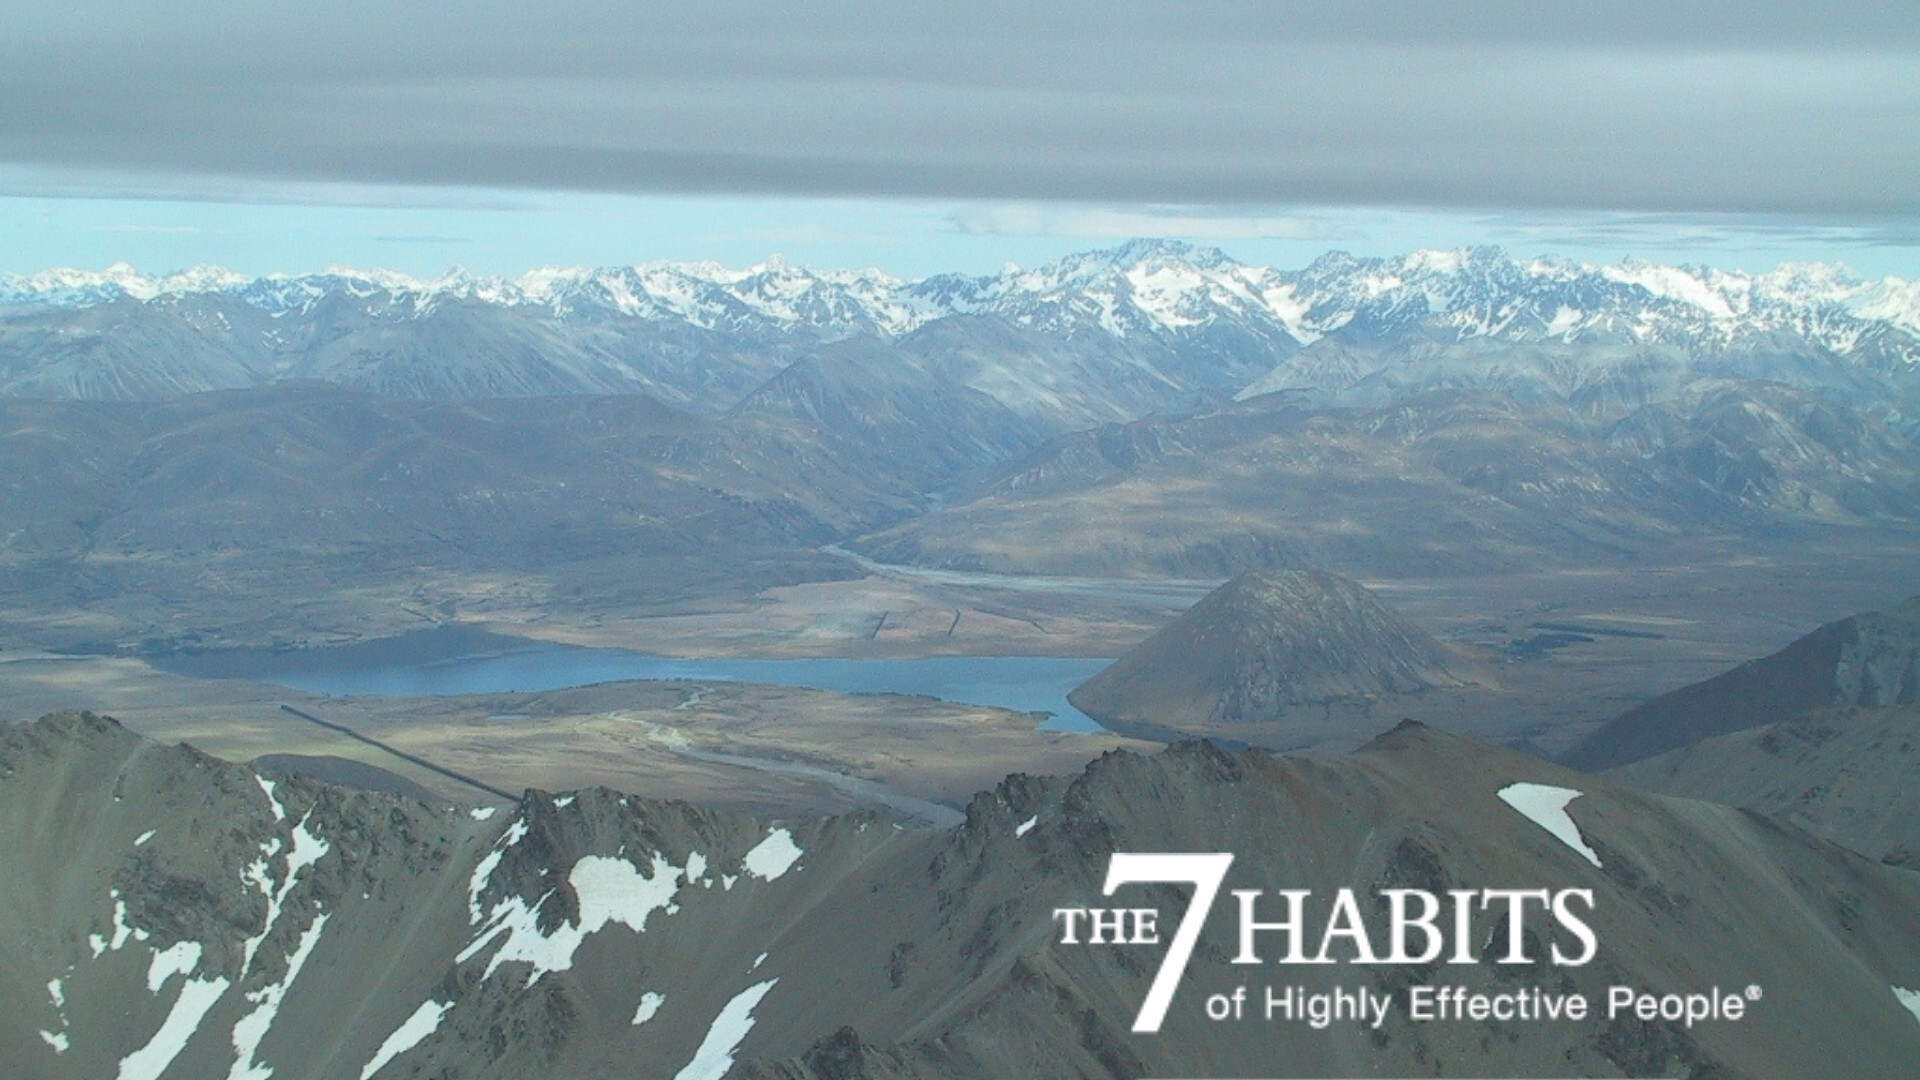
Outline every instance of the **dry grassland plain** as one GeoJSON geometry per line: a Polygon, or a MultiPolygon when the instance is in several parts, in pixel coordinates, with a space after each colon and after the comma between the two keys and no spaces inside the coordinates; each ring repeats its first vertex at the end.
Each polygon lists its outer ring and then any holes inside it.
{"type": "MultiPolygon", "coordinates": [[[[916,799],[953,808],[1010,772],[1067,773],[1128,739],[1040,732],[1027,715],[908,696],[866,696],[729,684],[625,683],[532,695],[334,699],[258,683],[185,679],[157,672],[135,657],[55,656],[8,641],[0,649],[0,717],[18,721],[68,707],[109,713],[141,732],[238,761],[269,753],[332,754],[391,768],[451,798],[487,800],[488,796],[282,711],[287,704],[508,791],[594,786],[769,811],[836,810],[916,799]]],[[[1273,726],[1196,731],[1277,748],[1332,751],[1352,747],[1406,717],[1552,755],[1632,704],[1773,651],[1825,621],[1896,602],[1914,591],[1915,550],[1894,545],[1798,546],[1775,555],[1691,550],[1669,565],[1440,578],[1363,579],[1386,603],[1469,658],[1477,687],[1351,704],[1273,726]],[[1583,627],[1582,640],[1528,651],[1545,626],[1583,627]]],[[[435,578],[400,599],[375,590],[341,592],[327,599],[346,619],[316,626],[309,644],[354,640],[356,633],[325,633],[327,625],[401,631],[450,622],[528,638],[687,657],[893,657],[939,655],[1114,656],[1147,636],[1214,586],[1215,581],[1030,578],[885,566],[857,560],[857,577],[770,586],[750,595],[652,615],[579,595],[565,601],[545,582],[435,578]]],[[[910,819],[932,813],[908,801],[892,808],[910,819]]]]}
{"type": "Polygon", "coordinates": [[[166,674],[132,658],[75,658],[37,655],[0,660],[0,719],[22,720],[62,708],[84,707],[113,716],[134,730],[163,742],[185,742],[216,756],[240,762],[271,753],[341,756],[397,772],[456,802],[498,802],[496,797],[300,717],[303,712],[509,793],[531,788],[557,792],[599,785],[635,794],[771,813],[876,809],[907,820],[951,824],[970,797],[1011,773],[1069,773],[1110,749],[1152,749],[1151,745],[1111,735],[1040,731],[1033,715],[905,695],[851,695],[796,688],[724,683],[624,682],[539,693],[396,698],[367,696],[336,698],[241,680],[197,680],[166,674]]]}

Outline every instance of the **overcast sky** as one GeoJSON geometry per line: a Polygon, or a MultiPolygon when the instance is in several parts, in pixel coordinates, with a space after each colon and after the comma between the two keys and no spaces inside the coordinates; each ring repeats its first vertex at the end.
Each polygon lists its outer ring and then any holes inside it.
{"type": "Polygon", "coordinates": [[[1230,3],[605,3],[288,2],[0,3],[0,227],[8,262],[54,256],[64,221],[76,263],[108,254],[201,261],[274,258],[271,237],[237,248],[221,232],[285,232],[282,260],[325,258],[329,233],[342,262],[572,261],[593,239],[565,234],[598,217],[614,221],[610,241],[675,248],[584,261],[685,257],[703,235],[721,250],[761,237],[799,251],[829,235],[856,254],[863,221],[877,262],[990,257],[996,235],[1010,257],[1032,257],[1041,235],[1071,246],[1123,228],[1217,240],[1359,247],[1433,232],[1431,243],[1555,241],[1576,254],[1586,241],[1750,251],[1741,258],[1828,257],[1913,273],[1920,208],[1920,22],[1912,0],[1574,3],[1375,0],[1230,3]]]}

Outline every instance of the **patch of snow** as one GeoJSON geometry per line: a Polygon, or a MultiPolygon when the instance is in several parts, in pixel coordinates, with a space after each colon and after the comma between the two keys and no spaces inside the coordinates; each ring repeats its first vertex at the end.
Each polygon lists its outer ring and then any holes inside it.
{"type": "Polygon", "coordinates": [[[369,1080],[395,1057],[417,1045],[436,1030],[442,1018],[451,1007],[451,1002],[443,1003],[427,1000],[385,1040],[361,1072],[359,1080],[369,1080]]]}
{"type": "Polygon", "coordinates": [[[637,932],[642,931],[652,910],[670,905],[679,881],[688,873],[655,854],[652,861],[653,876],[643,876],[634,865],[623,860],[589,855],[577,861],[568,878],[576,893],[582,925],[591,933],[611,921],[625,924],[637,932]]]}
{"type": "Polygon", "coordinates": [[[564,808],[573,804],[576,799],[575,795],[569,794],[555,799],[554,804],[556,809],[564,808]]]}
{"type": "Polygon", "coordinates": [[[1123,273],[1130,286],[1134,305],[1153,321],[1170,329],[1197,324],[1202,321],[1187,312],[1192,294],[1205,289],[1207,281],[1198,271],[1182,263],[1162,263],[1150,269],[1145,265],[1137,265],[1123,273]]]}
{"type": "Polygon", "coordinates": [[[1286,331],[1302,345],[1308,345],[1319,339],[1321,334],[1305,325],[1305,321],[1312,305],[1298,296],[1292,283],[1282,283],[1262,289],[1258,297],[1268,311],[1279,320],[1286,331]]]}
{"type": "Polygon", "coordinates": [[[714,1020],[692,1060],[675,1075],[674,1080],[722,1080],[733,1064],[739,1046],[754,1025],[752,1011],[779,980],[777,978],[753,986],[737,995],[726,1004],[714,1020]]]}
{"type": "Polygon", "coordinates": [[[472,809],[469,813],[471,818],[476,821],[486,821],[490,819],[497,813],[497,807],[480,807],[472,809]]]}
{"type": "MultiPolygon", "coordinates": [[[[286,856],[286,877],[275,890],[270,861],[279,852],[280,842],[277,836],[262,844],[260,857],[242,873],[243,882],[253,885],[267,900],[268,908],[266,920],[260,932],[243,943],[242,975],[249,971],[259,946],[273,930],[284,908],[284,902],[297,883],[300,871],[316,863],[328,853],[331,845],[307,829],[307,822],[311,815],[311,810],[292,829],[293,846],[286,856]]],[[[273,797],[271,784],[261,780],[281,819],[285,820],[284,810],[273,797]]]]}
{"type": "Polygon", "coordinates": [[[164,951],[157,951],[152,958],[147,976],[147,983],[150,993],[158,995],[167,979],[176,974],[184,976],[191,975],[199,964],[202,954],[202,947],[198,942],[182,941],[164,951]]]}
{"type": "Polygon", "coordinates": [[[1037,813],[1023,822],[1016,827],[1015,832],[1016,838],[1024,836],[1037,825],[1037,813]]]}
{"type": "Polygon", "coordinates": [[[1456,251],[1444,251],[1432,249],[1420,249],[1403,258],[1403,264],[1408,270],[1428,272],[1445,275],[1458,274],[1463,262],[1462,252],[1456,251]]]}
{"type": "Polygon", "coordinates": [[[50,1000],[56,1009],[60,1020],[60,1031],[41,1030],[40,1034],[43,1040],[54,1049],[56,1055],[65,1053],[69,1048],[69,1038],[66,1032],[69,1022],[64,1010],[65,1000],[62,979],[56,978],[49,982],[47,987],[50,1000]]]}
{"type": "Polygon", "coordinates": [[[1580,323],[1584,316],[1584,312],[1562,304],[1545,328],[1545,335],[1551,337],[1569,335],[1580,323]]]}
{"type": "Polygon", "coordinates": [[[98,934],[90,933],[87,938],[93,958],[97,959],[107,950],[108,942],[106,938],[98,934]]]}
{"type": "Polygon", "coordinates": [[[138,837],[134,843],[135,848],[143,846],[156,835],[157,830],[149,829],[138,837]]]}
{"type": "Polygon", "coordinates": [[[196,1032],[203,1017],[231,985],[225,977],[208,980],[190,979],[185,982],[171,1010],[159,1029],[145,1045],[121,1060],[116,1080],[158,1080],[196,1032]]]}
{"type": "Polygon", "coordinates": [[[707,861],[703,854],[699,852],[690,852],[687,858],[685,870],[686,879],[689,884],[700,883],[704,884],[708,866],[707,861]]]}
{"type": "Polygon", "coordinates": [[[1573,789],[1530,783],[1515,783],[1499,791],[1498,796],[1515,810],[1544,829],[1597,868],[1601,866],[1600,858],[1585,841],[1565,808],[1574,799],[1583,793],[1573,789]]]}
{"type": "Polygon", "coordinates": [[[246,995],[248,1000],[259,1006],[235,1024],[231,1036],[237,1059],[228,1074],[228,1080],[270,1080],[273,1069],[255,1062],[259,1047],[271,1027],[284,996],[301,971],[316,946],[329,916],[321,913],[303,935],[293,954],[289,957],[287,973],[279,982],[246,995]]]}
{"type": "Polygon", "coordinates": [[[1899,1002],[1915,1015],[1916,1021],[1920,1021],[1920,991],[1914,991],[1893,985],[1892,990],[1899,1002]]]}
{"type": "Polygon", "coordinates": [[[750,971],[758,969],[768,957],[770,953],[764,952],[757,956],[750,967],[750,971]]]}
{"type": "Polygon", "coordinates": [[[478,924],[482,917],[479,901],[479,897],[490,879],[491,874],[500,862],[506,849],[511,847],[526,835],[528,830],[524,818],[514,820],[496,841],[492,851],[477,864],[470,880],[468,905],[470,914],[470,924],[478,924]]]}
{"type": "Polygon", "coordinates": [[[96,935],[90,935],[90,941],[95,943],[94,953],[96,958],[104,951],[117,951],[124,946],[129,938],[144,942],[148,938],[147,930],[131,927],[127,922],[126,903],[116,889],[109,894],[114,898],[113,935],[110,941],[101,949],[96,935]]]}
{"type": "Polygon", "coordinates": [[[793,842],[790,832],[783,828],[779,828],[748,852],[743,861],[743,867],[748,874],[770,881],[778,878],[790,870],[804,852],[793,842]]]}
{"type": "Polygon", "coordinates": [[[490,977],[503,962],[518,961],[530,964],[529,987],[550,971],[568,970],[583,939],[615,921],[643,933],[652,911],[664,909],[670,915],[676,910],[672,903],[684,873],[656,853],[650,877],[625,860],[596,856],[582,857],[567,875],[578,901],[578,923],[558,926],[550,935],[539,931],[538,911],[550,892],[531,905],[517,896],[496,904],[479,936],[456,956],[456,963],[464,963],[504,934],[505,939],[491,958],[482,979],[490,977]]]}
{"type": "Polygon", "coordinates": [[[275,814],[277,820],[284,821],[286,817],[285,809],[280,803],[275,794],[276,784],[263,777],[255,776],[256,782],[265,794],[275,814]]]}
{"type": "Polygon", "coordinates": [[[1366,297],[1373,298],[1402,287],[1404,283],[1402,278],[1390,274],[1372,274],[1361,277],[1356,283],[1366,297]]]}
{"type": "Polygon", "coordinates": [[[644,1024],[654,1017],[665,1000],[663,995],[650,991],[643,994],[640,999],[633,1018],[630,1024],[637,1026],[644,1024]]]}
{"type": "Polygon", "coordinates": [[[729,892],[738,880],[738,875],[722,875],[721,880],[724,890],[729,892]]]}
{"type": "Polygon", "coordinates": [[[1877,283],[1862,285],[1848,294],[1843,303],[1853,315],[1860,318],[1890,322],[1912,333],[1920,333],[1920,282],[1888,277],[1877,283]]]}
{"type": "Polygon", "coordinates": [[[1641,288],[1654,296],[1689,304],[1718,319],[1733,319],[1734,315],[1725,298],[1692,274],[1681,268],[1634,263],[1604,267],[1600,273],[1606,280],[1641,288]]]}

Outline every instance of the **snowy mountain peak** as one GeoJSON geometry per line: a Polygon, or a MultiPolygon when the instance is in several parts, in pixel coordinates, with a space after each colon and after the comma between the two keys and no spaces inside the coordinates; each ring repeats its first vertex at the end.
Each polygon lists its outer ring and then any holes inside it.
{"type": "Polygon", "coordinates": [[[125,262],[117,262],[98,272],[58,267],[27,276],[0,275],[0,302],[21,303],[41,303],[80,306],[130,299],[144,302],[163,295],[231,290],[245,284],[251,279],[218,267],[205,266],[193,268],[159,278],[147,277],[125,262]]]}
{"type": "Polygon", "coordinates": [[[1233,261],[1222,251],[1212,246],[1201,247],[1184,241],[1168,239],[1136,239],[1110,249],[1090,253],[1091,258],[1103,258],[1116,267],[1133,267],[1143,263],[1162,260],[1174,260],[1204,266],[1216,266],[1233,261]]]}
{"type": "Polygon", "coordinates": [[[987,276],[943,275],[907,282],[876,270],[815,271],[776,256],[741,270],[710,262],[658,262],[611,268],[539,267],[515,277],[481,277],[456,268],[430,280],[385,270],[332,267],[318,274],[249,277],[211,266],[151,278],[122,263],[97,271],[60,269],[0,278],[0,305],[83,307],[125,301],[148,303],[194,297],[227,298],[273,314],[306,309],[329,296],[345,297],[398,318],[427,317],[451,303],[539,308],[553,316],[681,322],[704,329],[793,334],[828,340],[869,333],[895,338],[950,315],[987,314],[1039,332],[1171,338],[1223,327],[1283,347],[1303,345],[1335,332],[1383,334],[1412,330],[1452,336],[1725,344],[1756,335],[1791,332],[1843,356],[1893,330],[1907,342],[1920,332],[1920,283],[1893,278],[1870,283],[1838,264],[1788,264],[1761,275],[1694,266],[1668,266],[1633,260],[1597,267],[1542,257],[1521,262],[1499,248],[1422,249],[1396,258],[1359,257],[1333,250],[1297,272],[1239,263],[1218,249],[1170,240],[1139,240],[987,276]]]}

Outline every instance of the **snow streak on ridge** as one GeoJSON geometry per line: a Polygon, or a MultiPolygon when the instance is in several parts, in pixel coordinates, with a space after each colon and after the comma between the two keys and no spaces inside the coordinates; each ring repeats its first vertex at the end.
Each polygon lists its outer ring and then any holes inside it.
{"type": "Polygon", "coordinates": [[[452,1002],[443,1003],[427,1000],[386,1039],[360,1073],[360,1080],[369,1080],[394,1058],[415,1046],[436,1030],[443,1016],[451,1008],[452,1002]]]}
{"type": "Polygon", "coordinates": [[[754,985],[728,1001],[711,1024],[693,1059],[675,1075],[675,1080],[722,1080],[733,1064],[739,1046],[756,1023],[751,1012],[778,982],[777,978],[754,985]]]}

